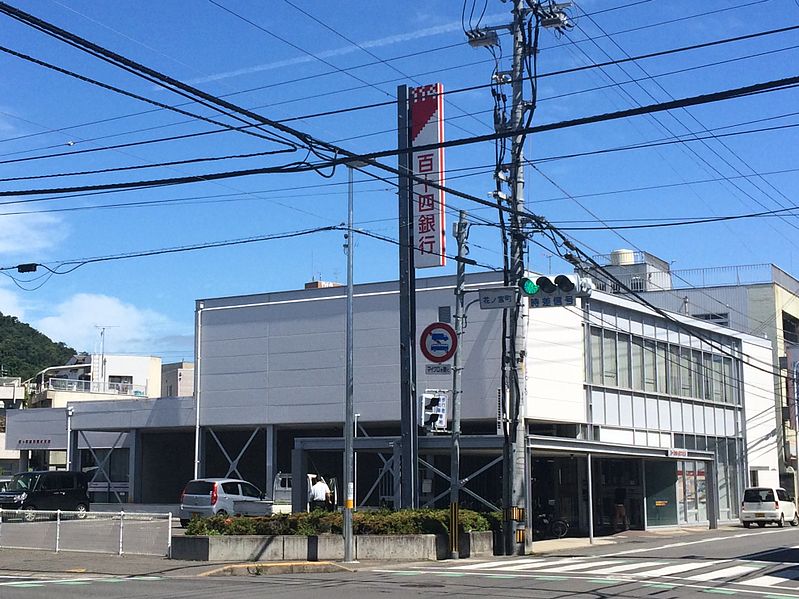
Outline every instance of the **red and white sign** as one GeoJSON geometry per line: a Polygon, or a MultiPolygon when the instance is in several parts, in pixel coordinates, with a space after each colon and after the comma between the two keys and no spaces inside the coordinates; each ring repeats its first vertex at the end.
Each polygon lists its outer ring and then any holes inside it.
{"type": "MultiPolygon", "coordinates": [[[[412,189],[413,211],[413,236],[416,250],[414,257],[415,268],[424,268],[444,266],[446,262],[445,252],[446,248],[445,193],[440,189],[430,186],[429,182],[445,186],[444,159],[444,148],[412,152],[412,173],[425,181],[413,181],[412,189]]],[[[443,85],[439,83],[410,89],[411,117],[411,147],[442,143],[444,138],[443,129],[443,85]]]]}
{"type": "Polygon", "coordinates": [[[420,339],[420,348],[424,356],[430,361],[436,363],[441,363],[449,360],[454,356],[457,346],[457,336],[453,327],[446,323],[437,322],[427,326],[422,333],[420,339]]]}

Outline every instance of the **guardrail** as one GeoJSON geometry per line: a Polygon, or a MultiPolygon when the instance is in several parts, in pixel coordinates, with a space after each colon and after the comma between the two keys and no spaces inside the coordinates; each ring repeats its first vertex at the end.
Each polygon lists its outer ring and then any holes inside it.
{"type": "Polygon", "coordinates": [[[170,557],[172,545],[172,513],[83,512],[32,510],[10,510],[0,509],[0,548],[99,553],[108,553],[122,555],[156,555],[170,557]]]}

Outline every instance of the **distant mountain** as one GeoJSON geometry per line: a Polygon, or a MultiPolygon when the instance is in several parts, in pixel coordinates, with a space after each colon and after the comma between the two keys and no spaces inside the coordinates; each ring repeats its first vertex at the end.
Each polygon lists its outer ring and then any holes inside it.
{"type": "Polygon", "coordinates": [[[32,377],[38,372],[46,367],[61,365],[78,352],[62,343],[53,341],[27,324],[19,321],[16,317],[0,314],[0,367],[6,376],[15,377],[20,377],[24,380],[32,377]]]}

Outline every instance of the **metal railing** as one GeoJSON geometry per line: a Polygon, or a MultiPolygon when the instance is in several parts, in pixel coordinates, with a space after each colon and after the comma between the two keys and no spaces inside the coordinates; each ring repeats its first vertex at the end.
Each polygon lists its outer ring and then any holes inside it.
{"type": "Polygon", "coordinates": [[[74,392],[115,394],[137,396],[146,396],[146,386],[142,385],[135,385],[131,383],[107,383],[100,381],[90,381],[71,379],[52,378],[45,382],[41,390],[69,391],[74,392]]]}
{"type": "Polygon", "coordinates": [[[170,556],[172,543],[172,513],[81,512],[33,510],[2,510],[0,512],[0,549],[27,549],[53,551],[68,551],[125,555],[145,555],[170,556]]]}

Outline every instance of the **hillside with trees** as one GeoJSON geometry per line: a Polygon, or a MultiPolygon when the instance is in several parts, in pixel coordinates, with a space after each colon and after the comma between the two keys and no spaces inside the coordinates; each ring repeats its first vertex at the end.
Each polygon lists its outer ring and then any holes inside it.
{"type": "Polygon", "coordinates": [[[63,364],[77,352],[73,349],[60,342],[55,342],[29,325],[19,321],[15,316],[7,316],[0,313],[0,367],[5,376],[14,377],[20,377],[25,380],[31,377],[44,368],[63,364]]]}

